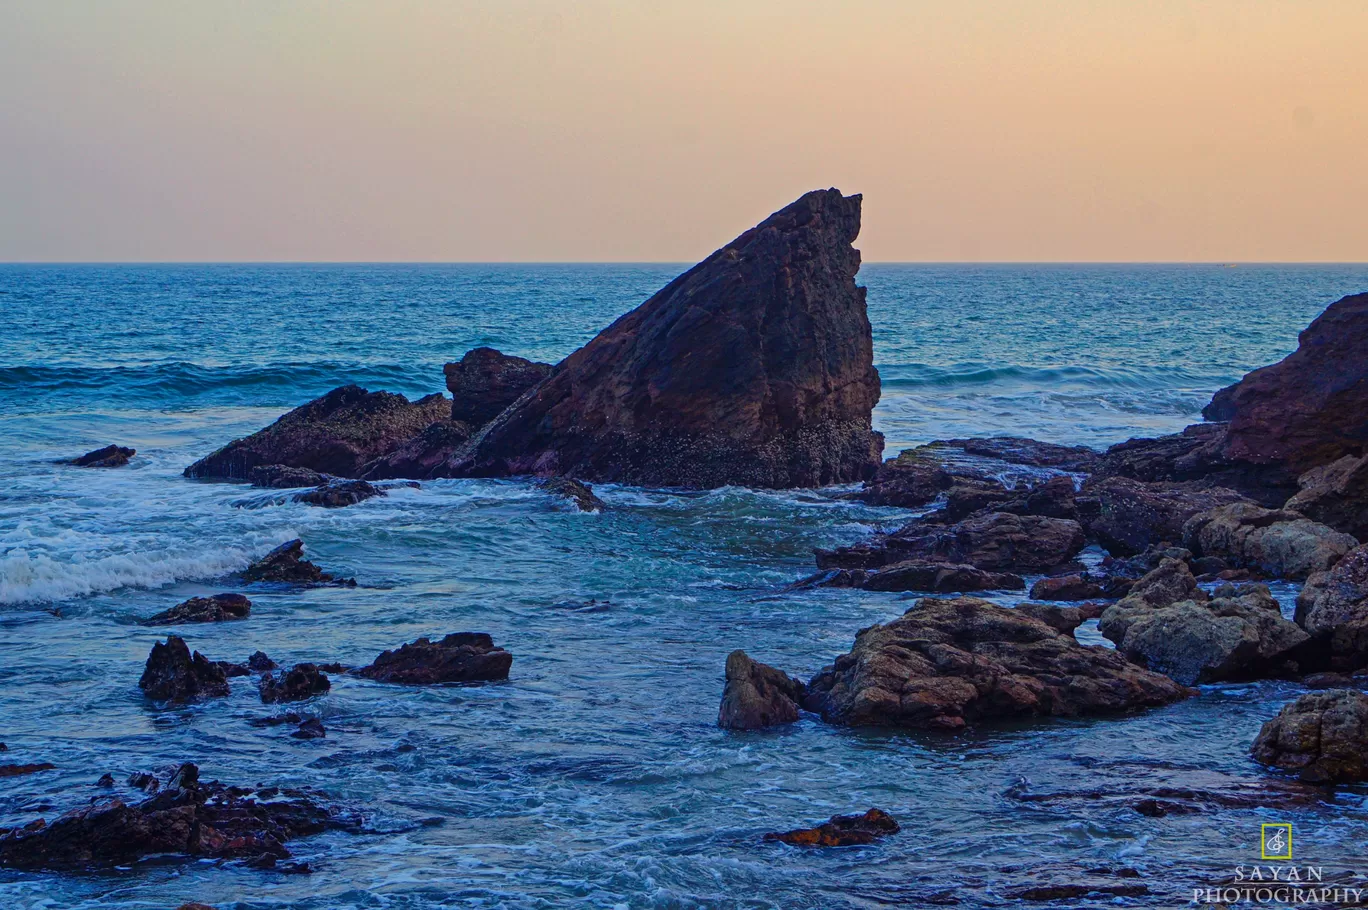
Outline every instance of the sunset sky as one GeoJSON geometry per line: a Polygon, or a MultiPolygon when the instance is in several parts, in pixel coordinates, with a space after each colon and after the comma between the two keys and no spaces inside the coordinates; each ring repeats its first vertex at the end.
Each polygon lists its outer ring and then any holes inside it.
{"type": "Polygon", "coordinates": [[[1368,3],[1363,0],[991,0],[690,0],[686,2],[457,2],[222,2],[171,0],[0,0],[0,260],[151,260],[678,261],[695,260],[808,189],[831,186],[866,195],[861,247],[867,261],[1365,261],[1368,250],[1368,3]]]}

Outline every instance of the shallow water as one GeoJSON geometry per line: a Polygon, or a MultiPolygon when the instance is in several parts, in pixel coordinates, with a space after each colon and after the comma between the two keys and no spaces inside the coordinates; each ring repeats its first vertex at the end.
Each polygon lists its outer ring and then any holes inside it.
{"type": "MultiPolygon", "coordinates": [[[[440,481],[338,511],[293,504],[239,509],[248,489],[181,479],[187,463],[343,381],[417,394],[441,389],[440,365],[476,344],[556,360],[673,276],[676,266],[0,267],[0,639],[0,734],[10,762],[53,761],[59,770],[0,782],[0,826],[53,816],[96,795],[95,778],[198,761],[205,775],[236,783],[312,783],[367,816],[366,834],[332,833],[290,845],[317,873],[294,877],[226,864],[153,865],[99,876],[0,874],[0,907],[165,907],[187,900],[249,908],[422,908],[443,906],[812,907],[919,906],[951,889],[965,907],[993,906],[1034,872],[1061,882],[1102,864],[1137,868],[1155,894],[1115,906],[1174,906],[1257,858],[1260,822],[1293,821],[1299,862],[1357,871],[1366,835],[1362,787],[1293,809],[1231,809],[1154,819],[1097,799],[1026,803],[1007,794],[1023,777],[1036,794],[1156,785],[1229,788],[1267,779],[1246,754],[1260,723],[1301,690],[1285,682],[1205,687],[1199,699],[1134,717],[999,727],[957,737],[835,729],[808,718],[782,732],[736,735],[715,728],[725,654],[736,647],[804,678],[848,648],[856,631],[910,606],[902,595],[844,591],[785,592],[785,584],[812,571],[811,548],[848,542],[906,515],[838,500],[835,491],[769,493],[732,489],[693,494],[600,486],[608,512],[581,516],[522,481],[440,481]],[[143,701],[135,682],[158,631],[135,623],[192,595],[231,588],[222,576],[294,535],[326,570],[358,577],[358,589],[249,588],[254,613],[246,622],[177,630],[211,658],[240,660],[259,647],[279,661],[369,662],[377,652],[424,634],[483,629],[516,655],[509,682],[481,687],[397,688],[340,675],[316,707],[329,737],[305,743],[247,721],[269,715],[248,679],[234,679],[230,698],[161,712],[143,701]],[[872,847],[808,852],[759,843],[760,834],[878,805],[902,821],[905,833],[872,847]],[[138,447],[138,458],[122,471],[80,471],[51,463],[113,440],[138,447]]],[[[875,416],[892,449],[938,437],[1008,432],[1095,446],[1184,426],[1217,388],[1295,348],[1296,333],[1334,298],[1368,287],[1367,267],[872,267],[863,269],[885,395],[875,416]]]]}

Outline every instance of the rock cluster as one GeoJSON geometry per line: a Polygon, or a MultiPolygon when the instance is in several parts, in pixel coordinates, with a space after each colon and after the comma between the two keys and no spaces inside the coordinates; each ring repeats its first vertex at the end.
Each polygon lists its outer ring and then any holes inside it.
{"type": "Polygon", "coordinates": [[[286,671],[282,670],[262,673],[259,683],[259,694],[262,702],[268,704],[302,701],[327,692],[331,687],[330,679],[313,663],[301,663],[286,671]]]}
{"type": "Polygon", "coordinates": [[[1183,528],[1183,541],[1196,555],[1218,557],[1232,565],[1256,569],[1268,576],[1302,580],[1315,573],[1327,570],[1359,544],[1356,539],[1290,511],[1265,509],[1252,503],[1234,503],[1200,513],[1188,519],[1183,528]]]}
{"type": "Polygon", "coordinates": [[[182,638],[171,634],[164,643],[154,644],[138,684],[147,697],[157,701],[183,702],[230,694],[227,678],[220,665],[197,651],[192,653],[182,638]]]}
{"type": "Polygon", "coordinates": [[[763,841],[778,842],[794,846],[815,847],[833,847],[865,845],[900,831],[900,826],[891,815],[875,807],[860,815],[839,815],[813,828],[764,834],[763,841]]]}

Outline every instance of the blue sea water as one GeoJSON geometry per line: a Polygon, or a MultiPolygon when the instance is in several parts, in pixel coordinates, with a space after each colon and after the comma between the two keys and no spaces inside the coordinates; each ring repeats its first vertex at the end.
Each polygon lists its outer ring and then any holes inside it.
{"type": "MultiPolygon", "coordinates": [[[[346,381],[416,395],[442,390],[441,365],[478,344],[553,362],[677,274],[675,265],[182,265],[172,266],[0,266],[0,733],[10,762],[52,761],[58,770],[0,781],[0,829],[87,803],[102,772],[164,771],[187,759],[228,783],[311,783],[368,818],[364,834],[331,833],[291,845],[317,871],[295,877],[228,864],[157,864],[82,876],[0,872],[0,907],[167,907],[189,900],[237,908],[624,907],[914,907],[951,891],[964,907],[992,906],[1033,873],[1062,880],[1103,865],[1134,867],[1154,893],[1117,906],[1169,906],[1257,858],[1259,823],[1294,821],[1300,861],[1354,870],[1368,829],[1360,787],[1290,810],[1233,809],[1151,820],[1116,802],[1020,803],[1004,793],[1022,777],[1041,792],[1151,786],[1258,787],[1267,778],[1246,756],[1258,726],[1299,690],[1283,682],[1206,687],[1199,699],[1134,717],[984,730],[958,737],[830,728],[809,717],[783,732],[736,735],[715,728],[724,657],[734,647],[805,678],[850,646],[856,631],[910,606],[899,594],[783,589],[812,568],[811,548],[847,542],[907,515],[843,501],[837,491],[688,493],[604,485],[605,514],[574,514],[524,481],[438,481],[339,511],[290,504],[246,509],[243,486],[186,482],[179,471],[201,455],[346,381]],[[136,622],[189,596],[227,589],[227,575],[294,535],[327,570],[358,577],[357,589],[247,589],[255,608],[246,622],[182,629],[192,648],[235,661],[260,648],[283,664],[307,660],[357,664],[416,636],[484,630],[516,655],[508,683],[403,690],[341,675],[316,707],[329,736],[305,743],[247,721],[273,713],[240,678],[228,699],[157,711],[135,687],[149,647],[166,633],[136,622]],[[760,843],[760,834],[878,805],[903,822],[905,833],[868,848],[808,852],[760,843]],[[53,463],[111,441],[137,447],[138,457],[121,471],[80,471],[53,463]]],[[[1096,447],[1186,426],[1216,389],[1295,349],[1297,333],[1335,298],[1368,289],[1368,266],[869,266],[862,268],[884,393],[874,418],[894,451],[936,438],[1009,433],[1096,447]]]]}

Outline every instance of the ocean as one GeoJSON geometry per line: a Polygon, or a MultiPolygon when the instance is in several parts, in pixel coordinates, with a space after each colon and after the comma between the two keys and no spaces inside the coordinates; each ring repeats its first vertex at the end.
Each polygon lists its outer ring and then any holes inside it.
{"type": "MultiPolygon", "coordinates": [[[[965,908],[993,906],[1042,869],[1061,881],[1100,867],[1136,869],[1151,895],[1107,900],[1113,906],[1174,906],[1258,859],[1260,823],[1293,822],[1299,862],[1353,869],[1368,833],[1362,786],[1290,808],[1233,807],[1150,819],[1117,800],[1020,801],[1011,794],[1182,787],[1259,788],[1268,776],[1247,757],[1259,725],[1302,689],[1285,681],[1212,685],[1185,703],[1125,718],[996,726],[957,736],[839,729],[809,717],[781,731],[738,735],[715,727],[726,653],[736,648],[804,679],[849,649],[856,631],[908,609],[908,595],[785,587],[813,570],[812,549],[851,542],[909,516],[840,498],[842,490],[690,492],[598,485],[606,513],[576,514],[523,480],[434,481],[340,511],[269,502],[247,486],[189,482],[180,473],[192,461],[342,383],[419,395],[443,390],[442,366],[476,345],[555,362],[666,283],[682,265],[306,265],[0,266],[0,734],[10,762],[52,761],[57,770],[0,781],[0,830],[88,803],[100,774],[162,773],[186,760],[226,783],[311,785],[366,817],[365,829],[290,842],[315,873],[291,876],[230,863],[171,863],[77,875],[0,872],[0,907],[169,908],[186,901],[244,908],[622,907],[873,908],[955,899],[965,908]],[[329,735],[307,742],[248,722],[274,713],[241,678],[228,698],[157,711],[135,685],[151,645],[167,632],[136,623],[191,596],[235,589],[225,576],[296,535],[325,570],[358,578],[358,588],[252,589],[249,620],[176,630],[210,658],[240,660],[259,648],[279,661],[362,663],[417,636],[483,630],[515,655],[508,682],[472,687],[400,688],[339,675],[316,707],[329,735]],[[870,847],[808,851],[761,843],[760,836],[876,806],[895,815],[904,832],[870,847]],[[114,441],[139,450],[127,469],[84,471],[54,463],[114,441]]],[[[1298,332],[1336,298],[1368,289],[1368,266],[1174,265],[867,265],[862,270],[884,393],[874,417],[892,453],[936,438],[1012,434],[1097,447],[1187,426],[1217,389],[1295,349],[1298,332]]],[[[1274,587],[1289,607],[1294,585],[1274,587]]]]}

